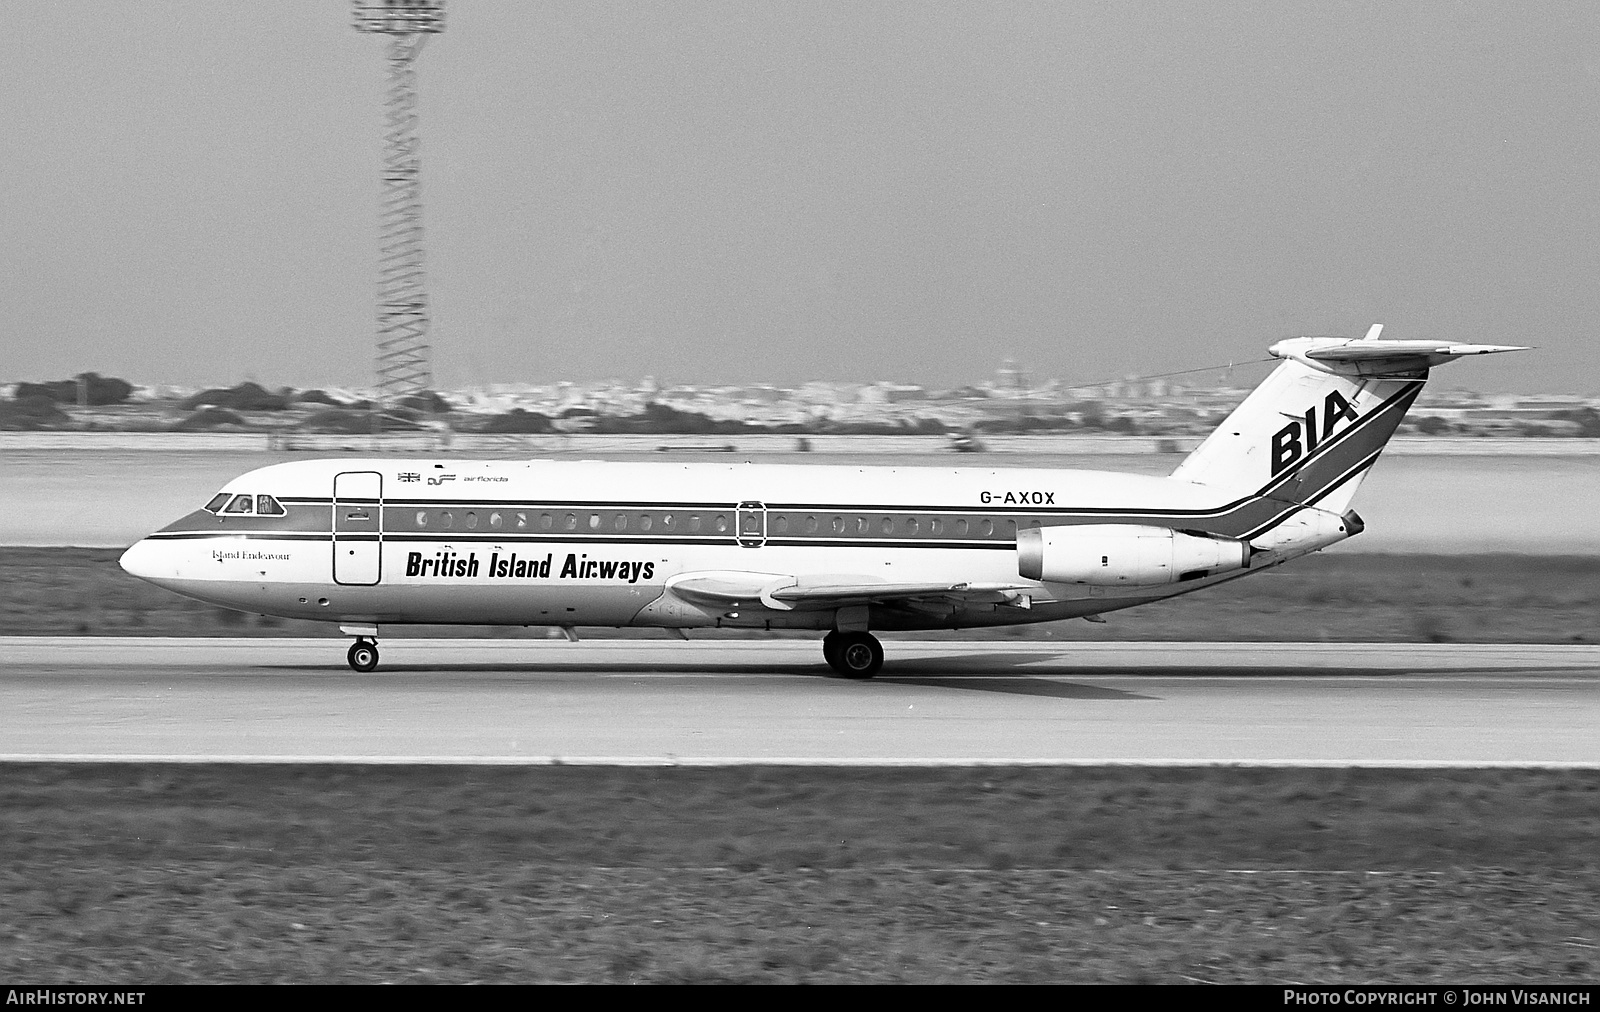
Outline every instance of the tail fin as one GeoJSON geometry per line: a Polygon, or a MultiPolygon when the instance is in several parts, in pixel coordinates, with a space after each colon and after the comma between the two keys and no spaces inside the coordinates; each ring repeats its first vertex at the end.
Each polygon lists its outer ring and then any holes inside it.
{"type": "Polygon", "coordinates": [[[1347,509],[1356,489],[1422,389],[1430,367],[1462,356],[1521,350],[1513,346],[1451,344],[1426,341],[1379,341],[1380,325],[1375,325],[1363,339],[1301,337],[1280,341],[1268,350],[1283,361],[1173,473],[1174,478],[1225,489],[1237,496],[1259,495],[1340,513],[1347,509]]]}

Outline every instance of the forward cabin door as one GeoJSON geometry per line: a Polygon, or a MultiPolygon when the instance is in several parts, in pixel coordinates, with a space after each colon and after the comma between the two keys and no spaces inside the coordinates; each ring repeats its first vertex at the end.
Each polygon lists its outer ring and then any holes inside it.
{"type": "Polygon", "coordinates": [[[341,472],[334,477],[333,506],[332,568],[334,583],[344,585],[373,585],[379,583],[381,568],[382,518],[381,475],[377,472],[341,472]]]}

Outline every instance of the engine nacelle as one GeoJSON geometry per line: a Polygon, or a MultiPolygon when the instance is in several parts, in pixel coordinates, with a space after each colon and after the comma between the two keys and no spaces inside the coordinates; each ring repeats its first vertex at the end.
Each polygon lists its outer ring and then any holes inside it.
{"type": "Polygon", "coordinates": [[[1160,527],[1122,524],[1097,524],[1023,529],[1017,532],[1018,571],[1025,579],[1106,586],[1158,586],[1248,567],[1251,547],[1242,541],[1182,532],[1160,527]]]}

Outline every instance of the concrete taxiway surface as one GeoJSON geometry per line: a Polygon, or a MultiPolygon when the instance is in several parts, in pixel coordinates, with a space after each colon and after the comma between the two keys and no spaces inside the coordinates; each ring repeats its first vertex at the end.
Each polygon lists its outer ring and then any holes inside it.
{"type": "Polygon", "coordinates": [[[1041,643],[890,641],[885,672],[869,683],[831,677],[812,641],[677,641],[383,640],[380,669],[359,675],[345,667],[343,640],[0,638],[0,758],[272,761],[728,763],[1236,763],[1332,765],[1600,765],[1600,646],[1041,643]]]}

